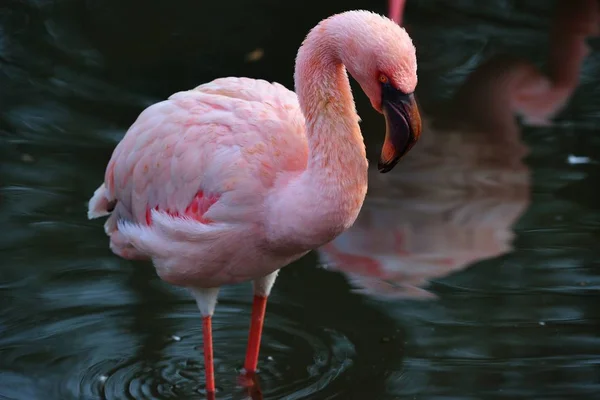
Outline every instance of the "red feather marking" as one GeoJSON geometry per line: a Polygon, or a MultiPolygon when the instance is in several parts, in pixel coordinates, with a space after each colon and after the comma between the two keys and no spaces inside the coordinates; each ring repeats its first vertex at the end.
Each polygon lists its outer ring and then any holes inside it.
{"type": "MultiPolygon", "coordinates": [[[[204,214],[208,211],[209,208],[219,200],[220,196],[213,195],[209,196],[204,195],[203,191],[199,191],[195,196],[189,205],[188,205],[183,213],[167,209],[163,211],[174,217],[188,217],[205,224],[209,224],[214,222],[208,218],[204,218],[204,214]]],[[[147,208],[145,217],[147,225],[152,225],[151,208],[147,208]]],[[[153,209],[160,211],[159,207],[157,206],[153,209]]]]}

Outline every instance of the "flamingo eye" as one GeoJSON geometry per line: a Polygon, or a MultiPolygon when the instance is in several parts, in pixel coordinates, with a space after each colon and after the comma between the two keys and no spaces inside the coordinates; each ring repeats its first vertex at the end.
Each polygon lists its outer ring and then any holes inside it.
{"type": "Polygon", "coordinates": [[[389,82],[389,78],[384,74],[380,74],[378,78],[379,82],[383,83],[384,84],[388,83],[389,82]]]}

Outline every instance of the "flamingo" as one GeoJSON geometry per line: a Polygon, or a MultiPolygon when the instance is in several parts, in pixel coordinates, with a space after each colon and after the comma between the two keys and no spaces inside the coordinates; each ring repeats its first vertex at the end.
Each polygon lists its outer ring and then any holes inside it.
{"type": "Polygon", "coordinates": [[[170,284],[187,288],[195,299],[202,317],[206,392],[215,393],[211,321],[221,286],[252,280],[254,295],[248,344],[244,367],[248,375],[256,371],[267,300],[280,269],[314,249],[332,240],[353,224],[363,203],[367,188],[367,158],[347,72],[357,80],[375,110],[386,117],[386,133],[377,169],[383,173],[391,170],[419,139],[421,128],[420,116],[413,93],[417,84],[416,50],[407,32],[385,16],[366,11],[349,11],[326,18],[310,31],[298,51],[294,74],[296,94],[277,83],[238,77],[220,78],[187,91],[179,92],[143,111],[116,147],[106,168],[104,181],[89,200],[88,218],[109,217],[104,225],[113,253],[127,259],[151,259],[160,278],[170,284]]]}

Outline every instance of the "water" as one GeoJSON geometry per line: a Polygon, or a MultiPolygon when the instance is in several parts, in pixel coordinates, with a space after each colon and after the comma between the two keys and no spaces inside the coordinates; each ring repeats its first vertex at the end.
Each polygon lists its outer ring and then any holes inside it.
{"type": "MultiPolygon", "coordinates": [[[[600,391],[600,359],[598,295],[600,203],[595,186],[600,175],[598,71],[600,64],[597,40],[588,42],[595,51],[582,62],[579,86],[555,121],[547,127],[524,126],[510,117],[504,96],[507,81],[482,78],[464,81],[478,65],[496,54],[508,53],[546,67],[553,5],[544,1],[446,2],[430,0],[410,3],[407,21],[419,50],[419,99],[430,123],[419,146],[390,175],[372,175],[369,196],[356,226],[330,245],[312,253],[282,272],[269,302],[260,361],[259,393],[246,393],[236,382],[244,357],[252,293],[248,284],[224,288],[213,323],[218,398],[284,399],[595,398],[600,391]]],[[[100,181],[111,150],[142,108],[177,91],[226,74],[262,77],[291,86],[293,58],[304,33],[322,17],[343,9],[366,8],[384,13],[384,2],[300,2],[283,6],[277,1],[211,3],[181,2],[178,8],[156,2],[148,6],[130,2],[8,0],[0,8],[0,130],[1,136],[0,231],[0,399],[204,399],[200,315],[188,293],[160,282],[149,265],[124,261],[110,254],[100,221],[85,220],[86,202],[100,181]]],[[[371,156],[378,152],[383,123],[362,95],[356,95],[371,156]]],[[[512,65],[504,57],[498,65],[512,65]]]]}

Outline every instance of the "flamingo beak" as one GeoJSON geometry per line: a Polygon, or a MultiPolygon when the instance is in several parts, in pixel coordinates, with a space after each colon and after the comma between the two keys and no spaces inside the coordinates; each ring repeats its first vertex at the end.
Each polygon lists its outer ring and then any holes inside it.
{"type": "Polygon", "coordinates": [[[384,173],[391,171],[398,162],[416,143],[419,139],[421,132],[421,119],[417,103],[413,94],[406,94],[396,89],[388,83],[382,84],[382,109],[386,122],[386,133],[380,159],[378,165],[379,172],[384,173]]]}

